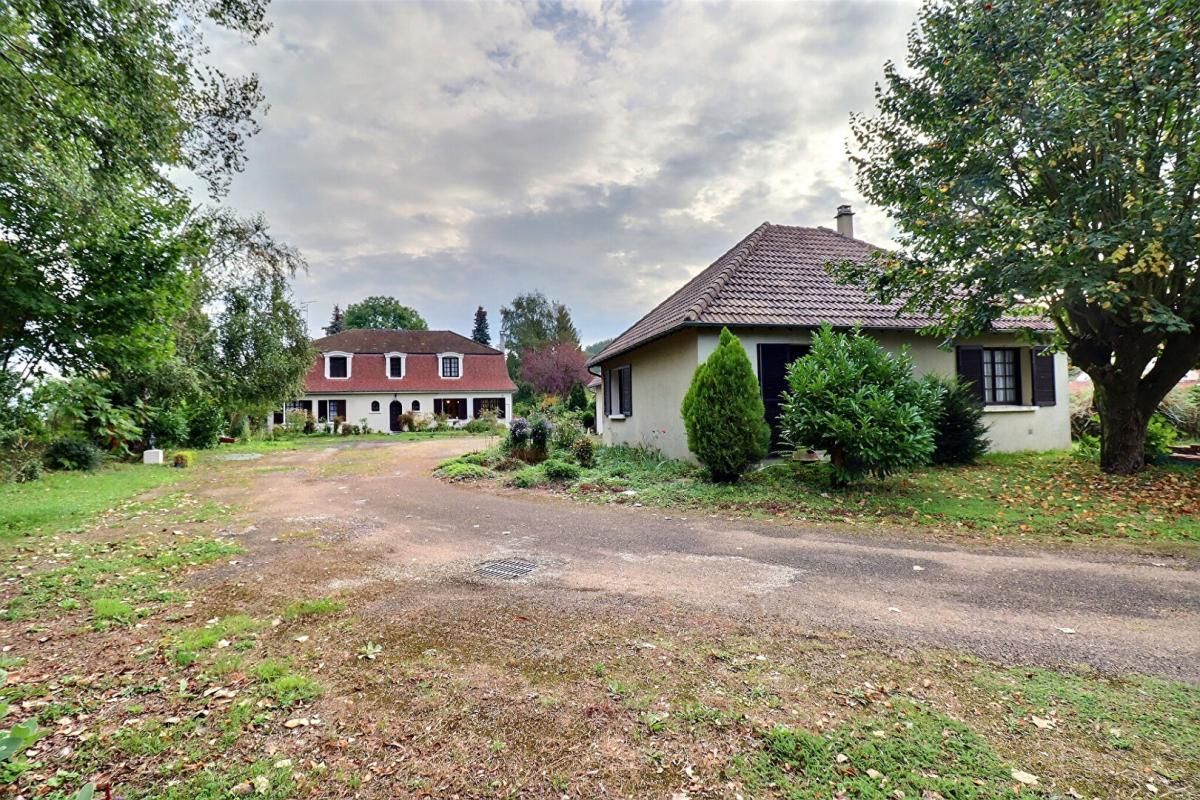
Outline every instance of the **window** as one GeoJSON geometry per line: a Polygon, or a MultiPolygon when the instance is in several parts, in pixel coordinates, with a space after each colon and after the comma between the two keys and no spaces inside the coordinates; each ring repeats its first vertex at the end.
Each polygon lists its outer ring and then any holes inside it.
{"type": "Polygon", "coordinates": [[[456,356],[443,356],[441,360],[441,376],[444,378],[460,378],[460,359],[456,356]]]}
{"type": "Polygon", "coordinates": [[[1010,348],[983,348],[983,373],[984,403],[991,405],[1016,405],[1020,403],[1019,380],[1017,350],[1010,348]]]}
{"type": "Polygon", "coordinates": [[[379,401],[372,401],[370,407],[371,413],[376,413],[380,412],[381,408],[379,401]]]}
{"type": "Polygon", "coordinates": [[[434,415],[444,415],[452,419],[467,420],[467,402],[465,398],[436,398],[434,401],[434,415]]]}
{"type": "Polygon", "coordinates": [[[473,418],[479,418],[483,412],[493,412],[498,420],[505,418],[506,406],[505,398],[476,398],[473,402],[474,406],[473,413],[473,418]]]}
{"type": "Polygon", "coordinates": [[[421,410],[421,404],[419,400],[413,400],[411,404],[411,409],[413,412],[417,412],[421,410]]]}
{"type": "Polygon", "coordinates": [[[389,379],[403,379],[405,372],[405,355],[401,353],[388,353],[386,356],[386,362],[387,374],[389,379]]]}
{"type": "Polygon", "coordinates": [[[327,361],[328,371],[328,377],[333,378],[348,378],[348,360],[346,356],[329,356],[327,361]]]}
{"type": "Polygon", "coordinates": [[[603,381],[605,394],[605,414],[611,417],[628,417],[632,415],[632,393],[631,366],[627,365],[608,370],[603,381]]]}

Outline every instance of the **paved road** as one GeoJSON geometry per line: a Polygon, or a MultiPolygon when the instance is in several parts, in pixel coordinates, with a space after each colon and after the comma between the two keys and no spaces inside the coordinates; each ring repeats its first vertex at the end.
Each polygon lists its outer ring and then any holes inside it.
{"type": "Polygon", "coordinates": [[[422,581],[431,587],[475,579],[473,568],[487,558],[523,557],[539,565],[528,578],[490,584],[490,591],[509,593],[527,602],[555,603],[580,609],[655,604],[820,630],[834,629],[907,644],[956,647],[1004,662],[1058,665],[1085,663],[1105,672],[1146,672],[1200,683],[1200,573],[1194,561],[1143,556],[971,548],[845,534],[829,529],[679,515],[659,509],[586,505],[562,498],[445,484],[428,476],[440,459],[473,448],[467,440],[430,441],[373,448],[370,464],[351,465],[354,453],[329,449],[307,450],[270,460],[294,466],[297,472],[259,470],[249,491],[258,498],[261,537],[305,526],[340,533],[347,553],[369,554],[375,579],[422,581]]]}

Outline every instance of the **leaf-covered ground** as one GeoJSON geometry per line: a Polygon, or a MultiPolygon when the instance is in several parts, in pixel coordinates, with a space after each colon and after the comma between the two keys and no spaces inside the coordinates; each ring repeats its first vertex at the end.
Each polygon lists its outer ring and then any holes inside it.
{"type": "MultiPolygon", "coordinates": [[[[994,666],[958,653],[915,649],[761,621],[728,619],[665,605],[648,605],[635,615],[598,604],[578,613],[457,581],[379,580],[371,555],[349,549],[335,512],[304,529],[222,501],[234,485],[253,498],[264,475],[308,486],[381,468],[380,448],[351,448],[304,461],[208,462],[152,496],[120,501],[116,488],[96,486],[111,503],[86,523],[69,501],[39,517],[37,530],[17,528],[1,546],[0,666],[11,673],[2,694],[15,707],[5,725],[35,718],[46,734],[24,760],[0,774],[7,796],[63,798],[93,778],[127,799],[501,797],[827,798],[1185,797],[1200,794],[1200,689],[1161,680],[994,666]]],[[[131,485],[119,471],[93,477],[131,485]]]]}
{"type": "MultiPolygon", "coordinates": [[[[700,468],[631,448],[599,448],[595,465],[570,481],[550,481],[535,469],[522,471],[516,483],[569,492],[591,502],[640,504],[715,512],[878,527],[880,523],[942,534],[1063,542],[1127,541],[1141,543],[1200,544],[1200,469],[1181,466],[1153,466],[1134,476],[1104,475],[1093,462],[1065,453],[994,454],[974,466],[926,469],[840,491],[829,488],[827,468],[818,464],[781,462],[752,473],[735,485],[716,485],[705,480],[700,468]]],[[[497,450],[465,458],[490,466],[512,466],[497,450]]],[[[513,485],[512,472],[496,477],[513,485]]]]}

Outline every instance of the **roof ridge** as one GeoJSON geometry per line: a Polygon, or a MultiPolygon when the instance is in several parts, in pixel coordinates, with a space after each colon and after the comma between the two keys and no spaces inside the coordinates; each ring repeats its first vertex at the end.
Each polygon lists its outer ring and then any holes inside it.
{"type": "Polygon", "coordinates": [[[684,313],[683,321],[697,321],[707,308],[721,292],[734,272],[740,267],[753,252],[771,225],[770,221],[765,221],[743,240],[742,244],[731,253],[729,263],[719,270],[706,287],[702,289],[698,298],[684,313]]]}

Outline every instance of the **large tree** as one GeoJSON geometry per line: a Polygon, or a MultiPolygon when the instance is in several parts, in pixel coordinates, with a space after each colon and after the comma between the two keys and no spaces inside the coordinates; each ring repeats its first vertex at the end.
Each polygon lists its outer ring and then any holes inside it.
{"type": "Polygon", "coordinates": [[[510,376],[517,381],[521,380],[521,358],[523,353],[537,349],[550,342],[563,342],[579,346],[578,336],[569,311],[563,303],[550,301],[542,292],[530,292],[517,295],[508,306],[501,307],[501,324],[500,329],[504,347],[509,351],[507,359],[510,376]]]}
{"type": "Polygon", "coordinates": [[[206,180],[213,196],[220,195],[244,160],[246,139],[257,130],[253,114],[262,99],[255,76],[228,76],[205,65],[202,32],[219,26],[253,40],[264,31],[265,0],[132,0],[117,3],[76,0],[13,0],[0,5],[0,255],[0,368],[34,373],[47,363],[61,370],[94,368],[108,362],[154,361],[170,349],[170,321],[186,304],[186,237],[179,235],[190,203],[166,176],[183,169],[206,180]]]}
{"type": "Polygon", "coordinates": [[[399,302],[395,297],[372,296],[346,307],[343,317],[344,329],[359,329],[363,328],[409,330],[427,330],[428,326],[426,322],[416,310],[399,302]]]}
{"type": "Polygon", "coordinates": [[[1060,343],[1075,364],[1092,376],[1102,429],[1101,466],[1108,472],[1129,473],[1144,465],[1143,442],[1149,418],[1165,395],[1200,358],[1200,19],[1192,0],[996,0],[964,3],[927,2],[910,39],[906,70],[887,64],[875,115],[851,120],[857,146],[851,152],[864,196],[894,217],[900,251],[883,253],[865,270],[842,265],[846,275],[868,282],[885,298],[904,298],[910,308],[928,311],[946,320],[937,328],[948,337],[976,334],[1013,307],[1038,310],[1054,321],[1060,343]]]}
{"type": "Polygon", "coordinates": [[[340,333],[344,330],[344,315],[339,305],[335,304],[332,313],[329,325],[324,327],[324,331],[327,336],[331,336],[340,333]]]}
{"type": "Polygon", "coordinates": [[[569,342],[548,342],[525,351],[521,355],[521,379],[538,393],[564,396],[568,394],[574,386],[587,383],[592,376],[586,369],[587,356],[576,344],[569,342]]]}

